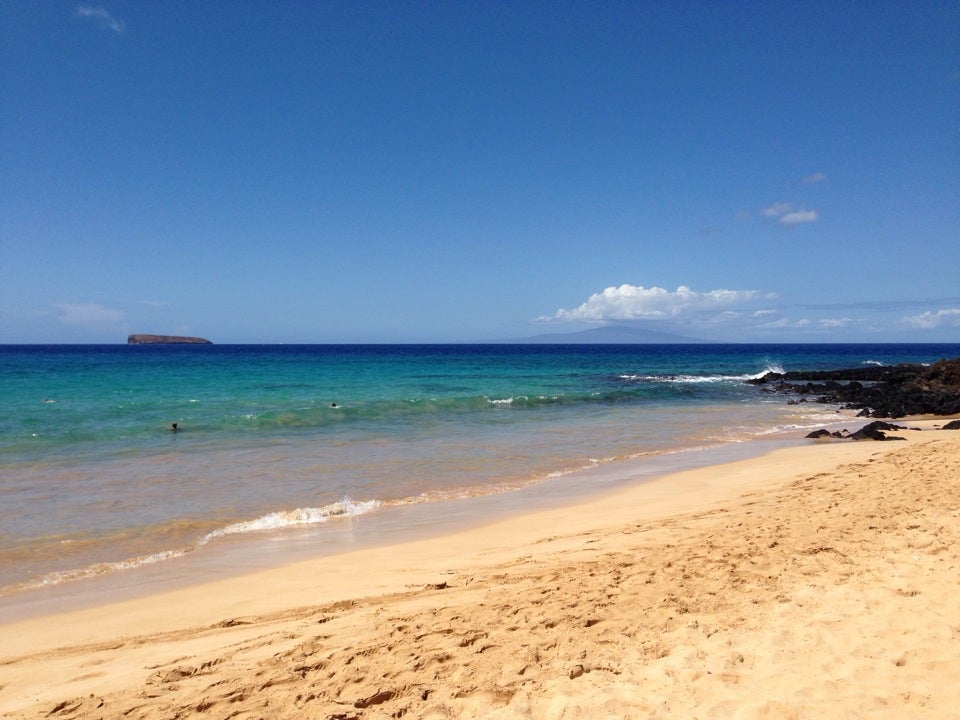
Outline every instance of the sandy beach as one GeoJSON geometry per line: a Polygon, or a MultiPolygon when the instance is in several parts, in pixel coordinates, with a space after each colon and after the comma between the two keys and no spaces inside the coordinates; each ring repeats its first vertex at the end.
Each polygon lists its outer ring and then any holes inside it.
{"type": "Polygon", "coordinates": [[[142,598],[0,626],[0,717],[5,718],[894,718],[960,718],[960,432],[936,430],[939,420],[904,421],[906,442],[806,442],[753,459],[678,473],[567,508],[537,512],[447,537],[337,555],[142,598]]]}

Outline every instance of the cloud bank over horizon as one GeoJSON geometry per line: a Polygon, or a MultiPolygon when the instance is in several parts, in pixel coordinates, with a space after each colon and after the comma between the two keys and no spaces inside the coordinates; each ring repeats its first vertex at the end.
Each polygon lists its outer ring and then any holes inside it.
{"type": "Polygon", "coordinates": [[[915,328],[926,329],[932,329],[954,327],[960,327],[960,308],[948,308],[935,311],[927,311],[914,316],[909,316],[903,319],[905,323],[915,328]]]}
{"type": "Polygon", "coordinates": [[[551,316],[541,316],[538,321],[547,322],[556,320],[605,323],[613,321],[642,320],[661,320],[680,317],[696,312],[716,310],[774,296],[753,290],[737,290],[721,289],[699,292],[681,284],[674,292],[660,287],[648,287],[623,284],[618,287],[612,286],[592,295],[582,305],[570,310],[560,308],[551,316]]]}
{"type": "Polygon", "coordinates": [[[929,331],[960,328],[960,308],[953,307],[956,297],[925,301],[923,312],[907,316],[903,310],[921,304],[913,301],[904,303],[862,303],[811,305],[780,304],[781,294],[771,291],[720,289],[699,292],[683,284],[672,291],[656,286],[620,284],[593,294],[578,306],[569,309],[560,308],[551,315],[542,315],[535,319],[535,323],[576,323],[596,326],[627,325],[655,330],[697,335],[711,341],[782,340],[798,332],[809,341],[839,342],[852,341],[854,335],[863,341],[872,337],[884,342],[883,335],[892,328],[911,333],[919,341],[929,331]]]}

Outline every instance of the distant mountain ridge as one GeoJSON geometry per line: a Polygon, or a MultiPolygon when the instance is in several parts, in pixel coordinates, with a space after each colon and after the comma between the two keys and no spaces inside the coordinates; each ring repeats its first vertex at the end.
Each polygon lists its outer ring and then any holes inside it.
{"type": "Polygon", "coordinates": [[[504,342],[538,344],[695,344],[705,342],[696,338],[692,338],[665,332],[625,326],[605,326],[569,333],[551,333],[509,340],[504,342]]]}

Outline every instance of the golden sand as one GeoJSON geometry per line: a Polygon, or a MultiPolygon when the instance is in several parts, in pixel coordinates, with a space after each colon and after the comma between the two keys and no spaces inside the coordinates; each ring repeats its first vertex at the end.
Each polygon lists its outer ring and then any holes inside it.
{"type": "Polygon", "coordinates": [[[0,626],[0,718],[960,718],[960,432],[938,431],[927,421],[922,431],[904,431],[907,442],[811,442],[754,459],[679,473],[567,509],[541,512],[443,538],[350,553],[83,611],[0,626]]]}

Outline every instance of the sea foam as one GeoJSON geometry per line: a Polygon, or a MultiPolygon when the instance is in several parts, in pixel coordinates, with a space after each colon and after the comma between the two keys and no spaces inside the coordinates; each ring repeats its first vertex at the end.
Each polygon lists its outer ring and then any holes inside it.
{"type": "Polygon", "coordinates": [[[85,579],[153,564],[182,557],[222,537],[252,533],[276,531],[297,527],[324,523],[333,518],[359,516],[377,509],[382,504],[376,500],[358,502],[346,497],[340,501],[321,507],[272,512],[251,520],[234,523],[211,531],[187,547],[166,550],[112,562],[102,562],[75,569],[48,573],[38,578],[7,589],[32,589],[58,585],[69,581],[85,579]]]}
{"type": "Polygon", "coordinates": [[[634,382],[669,383],[686,384],[699,384],[729,382],[740,382],[759,379],[770,373],[784,374],[784,369],[778,364],[768,364],[760,372],[748,374],[729,375],[721,374],[699,375],[687,374],[665,375],[633,374],[620,374],[618,379],[634,382]]]}
{"type": "Polygon", "coordinates": [[[344,497],[341,501],[317,508],[297,508],[292,510],[272,512],[252,520],[234,523],[212,531],[202,538],[199,544],[201,546],[217,538],[232,535],[278,530],[300,526],[326,523],[330,518],[359,516],[376,509],[381,503],[376,500],[357,502],[344,497]]]}

